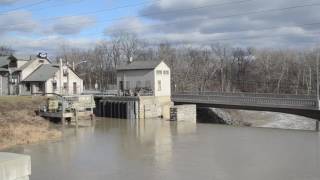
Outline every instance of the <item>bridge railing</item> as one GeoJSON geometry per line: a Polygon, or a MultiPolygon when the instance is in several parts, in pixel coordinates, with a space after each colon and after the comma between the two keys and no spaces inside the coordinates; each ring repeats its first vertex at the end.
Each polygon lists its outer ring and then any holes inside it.
{"type": "Polygon", "coordinates": [[[295,98],[291,97],[292,98],[285,97],[287,98],[272,97],[250,96],[248,94],[245,96],[237,96],[235,93],[230,96],[224,95],[201,95],[195,94],[197,95],[187,94],[176,94],[172,96],[173,100],[174,101],[178,102],[199,103],[230,105],[256,106],[269,107],[293,108],[304,109],[317,109],[318,103],[316,99],[296,97],[295,98]]]}
{"type": "Polygon", "coordinates": [[[183,92],[177,92],[173,93],[173,97],[175,95],[182,95],[180,94],[187,95],[196,95],[215,96],[222,96],[241,97],[258,97],[277,98],[284,98],[289,99],[287,98],[302,99],[316,99],[316,96],[314,95],[301,95],[285,94],[281,94],[263,93],[252,93],[238,92],[234,93],[222,92],[215,92],[209,91],[199,92],[189,91],[185,91],[183,92]]]}

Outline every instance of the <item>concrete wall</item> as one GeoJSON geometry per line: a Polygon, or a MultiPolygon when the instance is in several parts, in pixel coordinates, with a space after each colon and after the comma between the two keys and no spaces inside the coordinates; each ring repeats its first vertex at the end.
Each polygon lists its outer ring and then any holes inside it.
{"type": "Polygon", "coordinates": [[[10,153],[0,152],[0,180],[29,180],[29,176],[31,175],[31,157],[27,155],[17,154],[10,153]]]}
{"type": "Polygon", "coordinates": [[[128,90],[129,89],[133,89],[137,87],[137,84],[140,80],[141,87],[146,87],[146,82],[148,81],[150,84],[152,90],[154,91],[154,74],[152,70],[129,70],[127,71],[118,71],[117,74],[117,86],[119,90],[120,88],[120,81],[123,81],[124,83],[124,89],[128,90]],[[127,86],[127,82],[129,82],[129,87],[127,86]]]}
{"type": "Polygon", "coordinates": [[[171,96],[171,75],[170,68],[163,62],[162,62],[155,68],[154,73],[155,80],[154,78],[155,85],[154,90],[155,88],[155,96],[171,96]],[[159,90],[159,80],[161,83],[161,87],[159,90]],[[158,74],[157,71],[161,71],[161,74],[158,74]],[[170,72],[167,74],[165,74],[165,70],[166,71],[170,72]]]}
{"type": "Polygon", "coordinates": [[[171,101],[171,100],[170,96],[155,97],[153,96],[141,96],[140,98],[139,96],[140,108],[140,117],[143,118],[152,118],[161,117],[161,116],[165,119],[169,119],[170,117],[170,108],[173,104],[171,101]]]}
{"type": "Polygon", "coordinates": [[[170,120],[175,121],[183,121],[196,123],[197,121],[197,115],[196,117],[197,112],[196,105],[177,105],[179,106],[174,106],[170,108],[170,120]]]}

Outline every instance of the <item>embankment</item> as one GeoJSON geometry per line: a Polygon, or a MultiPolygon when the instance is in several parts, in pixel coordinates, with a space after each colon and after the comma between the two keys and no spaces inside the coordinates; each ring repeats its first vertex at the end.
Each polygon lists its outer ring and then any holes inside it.
{"type": "Polygon", "coordinates": [[[282,113],[273,112],[255,111],[240,110],[230,109],[208,108],[202,108],[204,109],[199,109],[197,114],[198,118],[198,122],[203,123],[210,123],[223,124],[243,126],[261,127],[265,127],[287,129],[310,130],[315,130],[316,120],[300,116],[282,113]]]}
{"type": "Polygon", "coordinates": [[[45,99],[44,97],[11,96],[9,97],[0,97],[0,149],[8,148],[8,147],[16,145],[34,143],[45,140],[52,139],[56,139],[61,137],[61,132],[53,127],[50,122],[36,115],[35,110],[37,110],[40,105],[44,103],[45,99]]]}

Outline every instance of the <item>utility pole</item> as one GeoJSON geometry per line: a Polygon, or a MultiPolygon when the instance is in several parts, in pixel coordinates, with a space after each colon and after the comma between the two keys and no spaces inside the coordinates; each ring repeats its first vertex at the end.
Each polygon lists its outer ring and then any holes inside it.
{"type": "Polygon", "coordinates": [[[60,94],[61,96],[63,93],[63,86],[62,88],[63,84],[62,82],[63,76],[63,67],[61,66],[63,66],[62,62],[62,58],[59,59],[60,76],[59,80],[60,94]]]}
{"type": "MultiPolygon", "coordinates": [[[[317,51],[316,64],[317,67],[316,68],[317,74],[316,72],[317,78],[317,102],[318,110],[320,110],[319,105],[319,51],[317,51]]],[[[319,132],[319,120],[316,120],[316,131],[319,132]]]]}
{"type": "Polygon", "coordinates": [[[318,107],[319,109],[319,52],[317,52],[316,59],[316,69],[317,73],[316,71],[317,79],[316,77],[317,83],[317,89],[316,87],[317,95],[318,107]]]}

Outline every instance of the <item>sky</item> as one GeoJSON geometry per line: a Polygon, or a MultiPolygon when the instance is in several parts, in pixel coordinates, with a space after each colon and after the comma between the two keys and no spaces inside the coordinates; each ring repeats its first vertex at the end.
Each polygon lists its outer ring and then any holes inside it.
{"type": "Polygon", "coordinates": [[[58,0],[0,0],[0,44],[11,47],[16,50],[17,54],[26,55],[36,54],[42,52],[57,53],[62,46],[70,46],[76,48],[91,48],[102,40],[108,40],[113,33],[120,32],[135,33],[139,38],[154,42],[161,42],[202,45],[219,43],[231,45],[235,47],[278,48],[308,48],[318,46],[320,30],[320,0],[314,0],[206,0],[58,0]]]}

